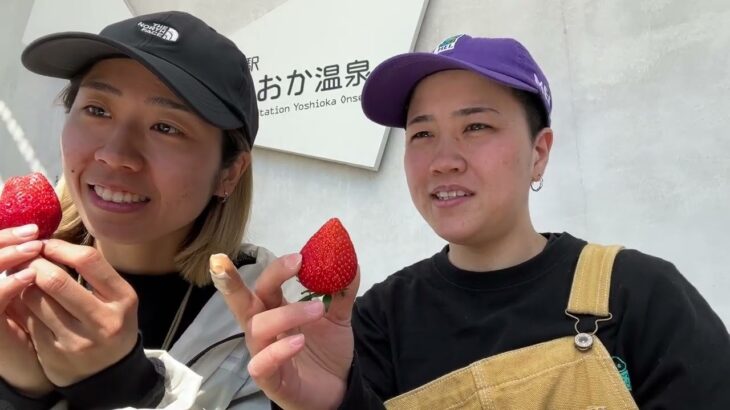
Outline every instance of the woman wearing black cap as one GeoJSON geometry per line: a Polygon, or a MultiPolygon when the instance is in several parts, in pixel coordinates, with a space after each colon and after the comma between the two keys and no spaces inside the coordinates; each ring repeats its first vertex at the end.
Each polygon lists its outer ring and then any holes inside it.
{"type": "Polygon", "coordinates": [[[268,408],[270,403],[246,374],[247,352],[239,326],[212,284],[221,263],[234,265],[242,279],[250,284],[274,258],[265,248],[240,244],[250,208],[252,188],[251,149],[259,125],[255,92],[245,57],[233,43],[190,14],[169,12],[136,17],[107,26],[99,35],[84,33],[60,33],[40,38],[28,46],[21,59],[27,68],[37,73],[71,80],[61,96],[67,115],[61,138],[63,177],[58,187],[64,218],[54,238],[43,244],[37,241],[37,227],[31,226],[1,232],[0,271],[29,267],[16,280],[3,278],[0,299],[8,325],[0,328],[0,408],[43,409],[66,402],[71,408],[95,409],[123,407],[166,408],[268,408]]]}
{"type": "MultiPolygon", "coordinates": [[[[532,225],[528,204],[530,191],[541,190],[553,139],[550,121],[552,98],[546,77],[524,47],[515,40],[482,38],[460,35],[444,40],[433,53],[409,53],[386,60],[371,73],[363,89],[362,102],[365,114],[378,124],[405,129],[405,170],[412,201],[425,220],[448,245],[435,255],[403,269],[367,291],[351,309],[357,285],[333,301],[326,316],[307,305],[260,304],[261,294],[252,295],[242,286],[225,297],[248,333],[247,343],[253,355],[248,367],[252,376],[271,399],[286,409],[342,408],[349,409],[502,409],[535,409],[730,408],[730,338],[724,324],[693,286],[669,262],[618,246],[591,245],[566,233],[538,233],[532,225]]],[[[295,273],[295,269],[274,265],[259,280],[280,282],[295,273]]]]}

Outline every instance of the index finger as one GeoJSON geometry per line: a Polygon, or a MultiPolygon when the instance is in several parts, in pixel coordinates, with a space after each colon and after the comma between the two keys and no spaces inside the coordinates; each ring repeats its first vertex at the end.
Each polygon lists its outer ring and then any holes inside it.
{"type": "Polygon", "coordinates": [[[213,283],[223,296],[224,300],[244,331],[248,331],[250,319],[256,314],[264,310],[263,304],[257,300],[256,296],[247,288],[240,277],[236,268],[226,254],[217,254],[210,257],[210,272],[213,283]]]}
{"type": "Polygon", "coordinates": [[[31,224],[18,227],[5,229],[0,230],[0,272],[16,268],[20,265],[30,260],[39,254],[42,247],[42,243],[36,239],[38,234],[38,227],[34,224],[31,224]]]}
{"type": "Polygon", "coordinates": [[[42,253],[49,260],[73,268],[89,284],[102,300],[110,301],[125,298],[134,293],[131,287],[106,260],[99,251],[92,247],[72,244],[61,240],[51,239],[46,241],[42,253]]]}
{"type": "Polygon", "coordinates": [[[80,284],[69,275],[65,270],[53,263],[43,258],[37,258],[29,265],[37,272],[35,281],[36,287],[56,302],[72,316],[81,321],[85,321],[86,317],[93,317],[99,313],[99,300],[80,284]]]}
{"type": "Polygon", "coordinates": [[[34,224],[19,226],[21,227],[9,228],[0,230],[0,248],[6,247],[11,245],[15,245],[32,240],[36,239],[38,234],[38,227],[34,224]]]}

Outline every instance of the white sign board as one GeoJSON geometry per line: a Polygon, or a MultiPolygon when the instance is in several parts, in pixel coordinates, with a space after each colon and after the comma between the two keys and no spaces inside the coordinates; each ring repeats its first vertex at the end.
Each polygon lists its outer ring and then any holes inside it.
{"type": "Polygon", "coordinates": [[[377,64],[396,54],[411,51],[427,4],[426,0],[289,0],[230,36],[247,55],[258,92],[260,113],[260,130],[256,142],[257,146],[338,162],[374,170],[378,168],[387,137],[387,128],[368,121],[362,112],[359,101],[364,79],[377,64]]]}

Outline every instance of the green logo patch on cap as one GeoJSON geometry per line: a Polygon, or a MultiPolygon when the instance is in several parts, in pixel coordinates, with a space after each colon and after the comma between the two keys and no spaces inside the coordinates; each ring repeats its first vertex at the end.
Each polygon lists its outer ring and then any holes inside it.
{"type": "Polygon", "coordinates": [[[458,39],[462,37],[464,35],[462,34],[461,34],[449,37],[444,40],[438,45],[434,51],[435,54],[437,54],[450,50],[454,48],[458,39]]]}

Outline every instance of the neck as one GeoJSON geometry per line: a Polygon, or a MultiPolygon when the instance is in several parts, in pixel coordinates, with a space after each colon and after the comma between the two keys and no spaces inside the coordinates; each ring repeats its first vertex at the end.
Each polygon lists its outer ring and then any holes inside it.
{"type": "Polygon", "coordinates": [[[109,263],[118,271],[131,274],[150,275],[158,275],[177,271],[178,270],[174,260],[179,248],[179,241],[154,241],[153,243],[133,244],[121,244],[97,239],[95,245],[109,263]]]}
{"type": "Polygon", "coordinates": [[[530,222],[526,228],[510,231],[507,235],[486,239],[474,244],[460,244],[450,243],[448,256],[451,263],[460,269],[478,272],[488,272],[513,267],[534,257],[542,251],[547,243],[547,239],[534,230],[530,222]]]}

